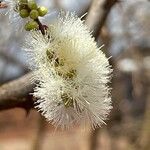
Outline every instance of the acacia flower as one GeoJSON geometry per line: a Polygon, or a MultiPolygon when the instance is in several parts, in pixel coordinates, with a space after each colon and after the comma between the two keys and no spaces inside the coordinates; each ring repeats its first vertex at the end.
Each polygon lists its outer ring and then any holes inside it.
{"type": "Polygon", "coordinates": [[[111,105],[110,90],[107,84],[111,81],[110,80],[112,70],[109,64],[108,60],[104,54],[97,45],[86,26],[80,18],[73,14],[67,13],[65,15],[61,13],[55,22],[49,26],[45,35],[43,36],[40,31],[34,31],[26,37],[25,49],[29,55],[31,64],[31,69],[36,70],[35,77],[39,82],[35,89],[33,94],[37,99],[36,106],[46,119],[53,124],[62,128],[68,128],[76,124],[90,124],[92,128],[95,128],[101,126],[109,113],[112,107],[111,105]]]}

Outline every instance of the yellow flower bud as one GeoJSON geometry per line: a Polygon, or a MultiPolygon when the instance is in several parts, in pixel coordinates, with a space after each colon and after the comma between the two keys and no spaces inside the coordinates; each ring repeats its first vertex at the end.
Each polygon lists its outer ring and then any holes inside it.
{"type": "Polygon", "coordinates": [[[25,29],[27,31],[29,31],[34,29],[38,29],[39,26],[37,22],[35,21],[31,21],[27,23],[26,22],[25,29]]]}
{"type": "Polygon", "coordinates": [[[30,14],[30,18],[33,19],[37,19],[39,15],[38,11],[36,10],[31,10],[30,14]]]}
{"type": "Polygon", "coordinates": [[[20,16],[23,18],[25,18],[29,16],[29,13],[27,9],[23,9],[19,11],[20,16]]]}
{"type": "Polygon", "coordinates": [[[48,10],[46,7],[42,6],[38,8],[39,16],[43,16],[47,14],[48,10]]]}
{"type": "Polygon", "coordinates": [[[29,0],[28,2],[28,6],[31,10],[36,9],[37,9],[37,5],[35,1],[33,0],[29,0]]]}

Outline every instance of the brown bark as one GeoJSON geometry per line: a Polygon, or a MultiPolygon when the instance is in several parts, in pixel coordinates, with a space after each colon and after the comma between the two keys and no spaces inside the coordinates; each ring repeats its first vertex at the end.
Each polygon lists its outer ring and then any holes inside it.
{"type": "Polygon", "coordinates": [[[34,84],[31,84],[30,79],[32,77],[32,73],[29,73],[21,77],[20,78],[13,81],[7,83],[1,86],[0,87],[0,110],[2,110],[11,108],[16,107],[32,107],[33,103],[32,99],[31,101],[31,96],[28,94],[31,93],[33,90],[34,84]]]}

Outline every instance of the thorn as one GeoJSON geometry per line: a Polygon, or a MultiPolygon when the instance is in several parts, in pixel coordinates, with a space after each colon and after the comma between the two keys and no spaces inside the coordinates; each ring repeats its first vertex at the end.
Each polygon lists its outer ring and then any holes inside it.
{"type": "Polygon", "coordinates": [[[28,117],[28,115],[29,115],[31,110],[33,107],[34,103],[34,99],[32,95],[30,95],[26,98],[25,99],[25,103],[24,101],[23,107],[26,113],[26,117],[28,117]]]}

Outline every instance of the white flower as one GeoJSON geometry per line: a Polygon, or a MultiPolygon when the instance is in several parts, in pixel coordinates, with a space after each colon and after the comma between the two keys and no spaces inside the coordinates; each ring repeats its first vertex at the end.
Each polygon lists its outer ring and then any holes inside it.
{"type": "Polygon", "coordinates": [[[19,12],[19,0],[4,0],[4,1],[6,4],[7,5],[6,12],[5,14],[8,15],[9,19],[9,20],[11,24],[14,28],[14,30],[17,30],[15,31],[22,29],[23,29],[23,28],[25,24],[26,20],[24,17],[24,19],[20,17],[19,12]]]}
{"type": "Polygon", "coordinates": [[[30,62],[35,62],[31,66],[31,68],[36,70],[35,78],[39,80],[39,83],[35,89],[33,95],[38,98],[37,103],[37,107],[47,119],[48,121],[52,122],[55,126],[59,126],[63,128],[68,128],[75,124],[88,123],[94,128],[101,126],[109,113],[112,107],[111,105],[110,90],[107,84],[110,80],[112,70],[110,67],[108,60],[101,50],[97,47],[96,43],[89,32],[87,28],[83,23],[80,18],[72,14],[67,13],[65,16],[61,14],[55,22],[49,26],[48,31],[44,37],[39,31],[35,31],[28,35],[26,39],[26,50],[30,56],[30,62]]]}

